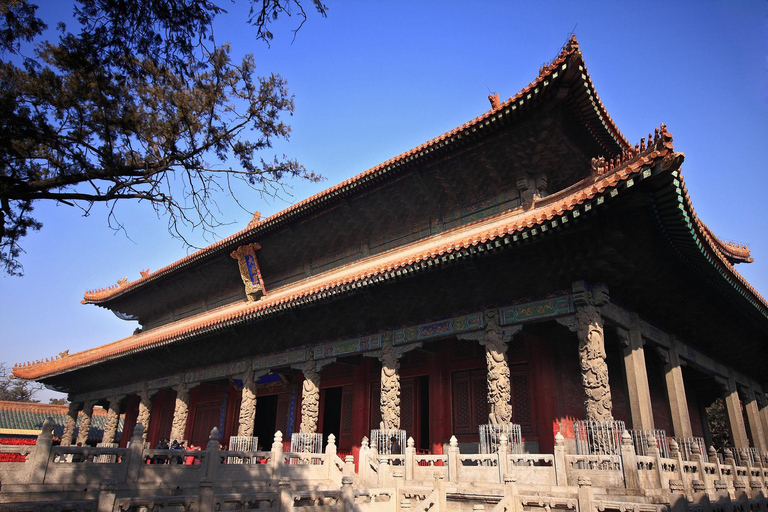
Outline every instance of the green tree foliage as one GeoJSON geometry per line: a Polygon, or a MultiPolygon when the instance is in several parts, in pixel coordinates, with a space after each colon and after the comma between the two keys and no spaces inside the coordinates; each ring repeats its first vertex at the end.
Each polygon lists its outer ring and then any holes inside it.
{"type": "Polygon", "coordinates": [[[18,379],[10,379],[11,372],[5,363],[0,363],[0,400],[9,401],[32,402],[38,402],[34,398],[37,392],[42,389],[42,385],[34,382],[18,379]]]}
{"type": "MultiPolygon", "coordinates": [[[[280,75],[257,76],[252,54],[235,63],[228,45],[218,43],[213,37],[213,20],[225,11],[210,0],[78,0],[74,8],[75,32],[59,22],[57,40],[44,40],[45,23],[38,16],[37,7],[28,0],[0,0],[0,127],[0,263],[8,274],[20,273],[20,241],[29,231],[42,228],[32,213],[36,201],[47,200],[80,208],[87,215],[95,203],[108,203],[110,227],[122,227],[114,215],[114,202],[129,199],[148,202],[169,220],[169,232],[183,239],[184,229],[195,228],[209,231],[220,225],[213,194],[230,188],[232,178],[241,180],[261,194],[275,195],[288,177],[317,181],[320,177],[286,156],[265,155],[275,140],[289,138],[290,128],[281,118],[292,113],[295,103],[280,75]]],[[[247,22],[255,27],[255,38],[268,42],[273,38],[268,24],[283,15],[299,15],[299,28],[307,16],[299,0],[251,0],[251,14],[247,22]]],[[[325,17],[326,7],[318,0],[305,1],[325,17]]]]}

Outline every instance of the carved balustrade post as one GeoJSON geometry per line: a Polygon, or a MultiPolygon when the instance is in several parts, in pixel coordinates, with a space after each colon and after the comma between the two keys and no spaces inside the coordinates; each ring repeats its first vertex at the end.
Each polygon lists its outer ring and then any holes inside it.
{"type": "Polygon", "coordinates": [[[175,404],[170,437],[173,440],[179,441],[183,440],[186,432],[189,410],[189,388],[186,383],[182,382],[173,388],[176,392],[175,404]]]}
{"type": "Polygon", "coordinates": [[[85,445],[88,438],[91,425],[94,404],[90,400],[84,403],[81,413],[80,422],[78,430],[77,443],[85,445]]]}
{"type": "Polygon", "coordinates": [[[107,444],[111,444],[115,442],[115,439],[119,422],[120,408],[120,402],[122,398],[116,395],[112,395],[109,399],[109,407],[107,411],[107,418],[106,418],[102,443],[107,444]]]}
{"type": "Polygon", "coordinates": [[[61,446],[67,446],[72,445],[72,443],[76,426],[78,413],[82,403],[76,402],[70,402],[61,439],[61,446]]]}
{"type": "Polygon", "coordinates": [[[397,353],[393,346],[391,337],[383,339],[382,349],[379,356],[381,364],[381,378],[380,409],[382,421],[380,427],[383,430],[399,430],[401,422],[400,399],[400,377],[399,372],[400,364],[399,359],[401,354],[397,353]]]}
{"type": "Polygon", "coordinates": [[[253,371],[249,370],[242,376],[243,384],[243,388],[241,394],[241,404],[239,413],[238,434],[239,437],[252,437],[254,432],[256,407],[257,403],[257,383],[254,377],[253,371]]]}
{"type": "Polygon", "coordinates": [[[45,476],[48,468],[48,464],[51,459],[50,455],[53,439],[52,432],[54,425],[52,418],[48,417],[43,423],[41,432],[38,436],[35,445],[35,450],[28,457],[28,463],[24,465],[27,472],[27,483],[32,484],[42,484],[45,480],[45,476]]]}
{"type": "Polygon", "coordinates": [[[320,376],[315,359],[308,359],[302,368],[304,379],[302,389],[302,403],[301,405],[302,419],[300,426],[300,433],[315,433],[317,430],[319,411],[319,394],[320,376]]]}
{"type": "Polygon", "coordinates": [[[566,455],[565,438],[560,431],[555,435],[554,458],[555,480],[556,486],[567,486],[567,474],[568,468],[566,460],[566,455]]]}
{"type": "Polygon", "coordinates": [[[448,466],[449,481],[453,482],[457,482],[459,478],[459,464],[460,466],[459,458],[460,452],[457,439],[454,434],[449,440],[448,459],[448,466]]]}
{"type": "MultiPolygon", "coordinates": [[[[507,353],[508,346],[499,323],[498,310],[493,309],[484,312],[485,324],[485,329],[479,341],[485,348],[487,367],[487,398],[489,406],[489,423],[495,425],[511,423],[512,419],[510,372],[507,353]]],[[[520,331],[523,326],[515,326],[508,328],[513,335],[520,331]]]]}

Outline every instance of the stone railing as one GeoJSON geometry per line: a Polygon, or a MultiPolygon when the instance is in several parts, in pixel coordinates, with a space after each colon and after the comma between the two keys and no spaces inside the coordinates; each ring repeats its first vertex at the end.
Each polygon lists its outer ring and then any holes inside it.
{"type": "MultiPolygon", "coordinates": [[[[646,455],[637,455],[631,435],[624,431],[617,454],[599,455],[567,453],[563,436],[556,435],[554,454],[509,454],[507,438],[501,437],[496,454],[462,454],[454,436],[444,455],[419,455],[410,439],[404,454],[380,454],[363,440],[356,474],[353,456],[338,458],[333,435],[322,453],[298,453],[283,450],[282,434],[277,433],[270,451],[219,450],[218,431],[213,428],[207,448],[201,451],[144,449],[142,426],[137,426],[129,448],[51,446],[50,424],[46,424],[34,447],[27,447],[27,462],[0,463],[0,512],[32,510],[29,503],[70,503],[69,507],[98,512],[130,512],[142,509],[157,511],[168,509],[190,512],[255,508],[276,512],[301,507],[303,512],[415,512],[447,512],[448,501],[493,505],[493,512],[572,510],[576,512],[662,512],[667,509],[768,511],[765,495],[768,479],[768,467],[763,466],[760,458],[740,466],[729,451],[723,461],[712,450],[707,460],[696,454],[686,461],[677,443],[671,440],[669,457],[663,457],[652,438],[646,455]],[[25,507],[12,508],[13,501],[28,502],[25,507]]],[[[456,511],[464,506],[455,503],[450,506],[456,511]]]]}
{"type": "MultiPolygon", "coordinates": [[[[318,488],[339,489],[344,471],[354,472],[353,462],[346,464],[336,454],[335,438],[331,435],[324,453],[314,454],[283,452],[282,433],[277,432],[271,451],[227,451],[219,449],[218,430],[213,428],[206,450],[173,450],[145,449],[142,437],[143,427],[137,424],[129,448],[100,447],[52,446],[51,430],[53,425],[46,422],[35,446],[27,447],[26,462],[0,463],[0,482],[4,491],[10,485],[72,485],[97,488],[101,482],[107,481],[120,486],[148,483],[167,486],[197,485],[201,480],[220,481],[229,483],[258,481],[273,484],[286,477],[292,482],[311,481],[318,488]]],[[[18,453],[20,447],[3,447],[0,451],[18,453]]]]}

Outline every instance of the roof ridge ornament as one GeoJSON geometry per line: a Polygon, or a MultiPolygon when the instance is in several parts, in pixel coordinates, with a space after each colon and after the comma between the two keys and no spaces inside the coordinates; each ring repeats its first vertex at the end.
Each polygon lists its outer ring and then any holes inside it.
{"type": "Polygon", "coordinates": [[[492,110],[496,110],[496,109],[500,108],[501,104],[499,95],[498,91],[494,93],[490,94],[489,93],[488,98],[491,104],[492,110]]]}
{"type": "Polygon", "coordinates": [[[260,223],[261,219],[261,211],[257,211],[253,214],[252,218],[247,225],[247,228],[250,228],[260,223]]]}
{"type": "Polygon", "coordinates": [[[662,168],[666,171],[676,170],[683,163],[684,153],[673,151],[672,134],[667,131],[666,125],[662,124],[646,137],[642,137],[639,143],[626,149],[612,158],[606,159],[601,155],[591,159],[591,174],[595,179],[615,171],[629,163],[650,155],[652,159],[659,151],[668,150],[669,154],[662,159],[662,168]]]}

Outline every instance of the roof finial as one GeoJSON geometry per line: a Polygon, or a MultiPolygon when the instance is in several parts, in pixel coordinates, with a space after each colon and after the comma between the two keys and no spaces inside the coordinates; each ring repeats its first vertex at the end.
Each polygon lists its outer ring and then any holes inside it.
{"type": "Polygon", "coordinates": [[[493,93],[488,95],[488,98],[491,104],[492,109],[495,110],[499,108],[501,104],[499,96],[500,95],[496,92],[493,93]]]}
{"type": "Polygon", "coordinates": [[[566,45],[566,50],[569,51],[576,50],[579,48],[579,44],[576,37],[574,33],[572,32],[566,45]]]}
{"type": "Polygon", "coordinates": [[[248,224],[247,227],[251,227],[259,223],[261,219],[261,213],[260,211],[256,211],[251,219],[248,224]]]}

